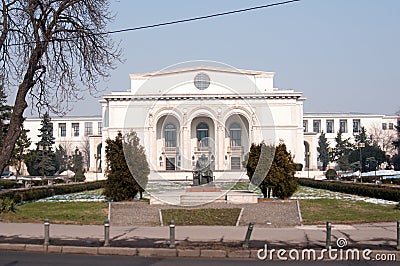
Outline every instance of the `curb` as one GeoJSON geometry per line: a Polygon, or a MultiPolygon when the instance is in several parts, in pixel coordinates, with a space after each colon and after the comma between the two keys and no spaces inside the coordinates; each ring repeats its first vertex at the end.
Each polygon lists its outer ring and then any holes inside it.
{"type": "MultiPolygon", "coordinates": [[[[159,257],[163,258],[168,257],[181,257],[186,258],[190,257],[209,258],[235,258],[259,260],[257,257],[257,250],[253,249],[236,249],[231,250],[211,249],[207,249],[161,248],[138,248],[116,247],[91,247],[69,246],[49,246],[29,244],[14,244],[0,243],[0,251],[17,251],[51,253],[60,254],[75,254],[98,255],[138,256],[139,257],[159,257]]],[[[394,255],[396,261],[400,261],[400,251],[396,250],[388,251],[390,250],[372,250],[371,256],[375,256],[377,254],[394,255]]],[[[277,260],[275,253],[273,260],[277,260]]],[[[323,261],[330,259],[325,257],[323,261]]]]}
{"type": "MultiPolygon", "coordinates": [[[[47,253],[70,254],[102,255],[136,256],[141,257],[184,257],[221,258],[246,258],[250,259],[252,254],[256,254],[256,250],[240,250],[196,249],[174,248],[171,249],[167,248],[137,248],[115,247],[91,247],[69,246],[49,246],[29,244],[14,244],[0,243],[0,251],[11,251],[40,252],[47,253]]],[[[257,259],[254,255],[253,259],[257,259]]]]}

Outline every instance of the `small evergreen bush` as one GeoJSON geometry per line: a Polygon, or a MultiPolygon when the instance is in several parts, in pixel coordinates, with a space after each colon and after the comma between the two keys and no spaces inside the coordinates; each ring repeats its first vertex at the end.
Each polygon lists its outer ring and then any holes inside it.
{"type": "Polygon", "coordinates": [[[16,208],[15,209],[15,204],[14,200],[7,197],[3,199],[0,199],[0,213],[2,213],[15,212],[16,208]]]}

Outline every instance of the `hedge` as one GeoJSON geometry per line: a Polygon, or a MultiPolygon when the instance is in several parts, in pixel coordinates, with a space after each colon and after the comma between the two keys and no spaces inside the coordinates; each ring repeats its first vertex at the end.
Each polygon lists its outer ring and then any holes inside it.
{"type": "MultiPolygon", "coordinates": [[[[400,178],[389,178],[383,179],[382,176],[363,176],[362,178],[362,182],[365,183],[375,183],[377,179],[378,180],[380,181],[384,184],[391,184],[400,185],[400,178]]],[[[355,180],[354,179],[354,176],[350,176],[348,177],[341,177],[342,180],[351,181],[355,180]]]]}
{"type": "Polygon", "coordinates": [[[302,178],[297,179],[299,185],[320,189],[324,189],[332,191],[356,195],[380,199],[392,201],[400,201],[400,189],[396,188],[376,185],[368,185],[360,184],[346,183],[335,181],[320,181],[302,178]]]}
{"type": "Polygon", "coordinates": [[[0,194],[0,199],[8,198],[13,199],[15,203],[19,203],[27,201],[32,201],[52,196],[56,195],[60,195],[98,189],[103,188],[105,184],[105,181],[94,181],[96,182],[91,182],[75,184],[64,184],[56,185],[45,187],[35,187],[28,189],[19,189],[7,192],[0,194]]]}
{"type": "Polygon", "coordinates": [[[0,180],[0,190],[3,189],[8,189],[19,188],[23,187],[23,184],[20,184],[15,181],[11,180],[7,180],[4,179],[0,180]]]}

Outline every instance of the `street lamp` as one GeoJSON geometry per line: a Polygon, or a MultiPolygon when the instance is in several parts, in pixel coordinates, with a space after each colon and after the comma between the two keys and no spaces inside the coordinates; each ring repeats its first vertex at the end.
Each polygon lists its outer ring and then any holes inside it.
{"type": "Polygon", "coordinates": [[[360,179],[361,184],[362,182],[362,170],[363,166],[362,159],[362,148],[366,147],[365,146],[365,143],[358,143],[357,146],[360,150],[360,173],[359,175],[360,179]]]}
{"type": "Polygon", "coordinates": [[[310,163],[310,153],[308,150],[306,153],[306,161],[307,159],[306,163],[308,174],[308,179],[309,177],[310,163]]]}
{"type": "Polygon", "coordinates": [[[101,158],[101,155],[99,154],[94,154],[95,160],[96,160],[96,164],[95,169],[96,167],[95,171],[96,175],[96,181],[98,181],[98,173],[97,175],[98,171],[99,166],[98,168],[98,162],[101,158]]]}

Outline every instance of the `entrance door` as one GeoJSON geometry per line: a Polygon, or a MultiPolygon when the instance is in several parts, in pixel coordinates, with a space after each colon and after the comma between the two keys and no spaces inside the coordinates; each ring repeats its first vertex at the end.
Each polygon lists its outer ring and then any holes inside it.
{"type": "Polygon", "coordinates": [[[167,157],[166,160],[166,170],[173,171],[176,169],[175,164],[175,158],[171,157],[167,157]]]}

